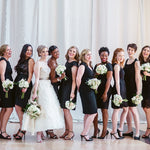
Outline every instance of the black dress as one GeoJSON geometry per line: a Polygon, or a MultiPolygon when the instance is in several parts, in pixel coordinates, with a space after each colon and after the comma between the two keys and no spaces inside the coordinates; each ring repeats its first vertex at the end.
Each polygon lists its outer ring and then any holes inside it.
{"type": "Polygon", "coordinates": [[[80,64],[85,66],[85,70],[81,80],[81,84],[79,88],[80,95],[82,103],[83,111],[84,114],[93,114],[97,113],[97,109],[96,98],[94,90],[91,89],[86,83],[88,80],[94,78],[94,71],[89,68],[86,63],[83,62],[80,64]]]}
{"type": "MultiPolygon", "coordinates": [[[[96,94],[97,106],[99,108],[104,109],[108,109],[109,104],[109,100],[112,93],[112,88],[111,84],[110,87],[107,93],[107,100],[104,102],[102,98],[101,98],[105,90],[105,88],[107,80],[107,72],[106,74],[102,74],[98,75],[97,79],[101,80],[101,83],[98,88],[98,93],[96,94]]],[[[108,61],[105,65],[106,65],[107,71],[113,71],[112,66],[108,61]]],[[[96,67],[99,65],[97,64],[94,69],[94,72],[96,72],[96,67]]]]}
{"type": "Polygon", "coordinates": [[[125,73],[125,79],[126,87],[127,95],[128,103],[129,107],[134,107],[137,105],[133,103],[132,102],[131,98],[136,95],[137,90],[136,86],[135,77],[135,63],[137,60],[136,58],[132,64],[127,64],[128,60],[127,58],[124,69],[125,73]]]}
{"type": "MultiPolygon", "coordinates": [[[[9,89],[8,94],[8,98],[5,98],[5,92],[3,90],[1,79],[0,80],[0,93],[1,103],[1,107],[4,108],[14,107],[14,102],[13,89],[9,89]]],[[[12,81],[13,81],[12,76],[12,69],[10,64],[9,61],[8,61],[3,57],[1,57],[0,60],[1,62],[2,60],[6,61],[6,68],[5,73],[4,77],[5,75],[5,80],[8,79],[12,81]]]]}
{"type": "MultiPolygon", "coordinates": [[[[120,94],[122,98],[122,99],[126,99],[126,86],[124,78],[125,73],[123,69],[123,68],[120,67],[120,75],[119,73],[120,77],[120,94]]],[[[114,69],[113,70],[114,84],[112,92],[112,98],[113,100],[113,96],[116,94],[117,94],[116,84],[115,75],[114,69]]],[[[123,102],[119,107],[115,105],[114,104],[112,101],[112,108],[115,109],[126,107],[128,107],[128,102],[124,102],[123,100],[123,102]]],[[[117,64],[114,64],[113,67],[114,68],[114,66],[117,64]]]]}
{"type": "MultiPolygon", "coordinates": [[[[68,80],[63,79],[60,85],[59,93],[58,96],[59,94],[59,99],[61,107],[61,108],[66,109],[67,109],[65,106],[65,102],[69,100],[70,100],[70,96],[72,87],[72,73],[71,69],[73,66],[77,66],[78,68],[78,63],[75,61],[70,62],[69,64],[68,60],[65,65],[66,66],[66,70],[65,72],[67,79],[68,80]]],[[[75,104],[76,102],[77,88],[75,90],[75,94],[74,92],[75,96],[73,100],[72,100],[75,104]]]]}
{"type": "MultiPolygon", "coordinates": [[[[15,105],[17,105],[23,108],[25,107],[30,97],[31,92],[32,88],[32,81],[31,81],[28,88],[27,87],[27,91],[26,91],[23,99],[21,99],[22,92],[21,88],[19,88],[18,84],[17,84],[14,86],[15,100],[15,105]]],[[[17,83],[18,83],[21,79],[25,79],[27,82],[28,76],[28,63],[31,58],[30,58],[26,60],[18,66],[17,73],[17,75],[14,82],[17,83]]]]}
{"type": "MultiPolygon", "coordinates": [[[[146,81],[144,80],[142,80],[142,94],[143,98],[142,105],[143,108],[150,108],[150,77],[148,76],[146,76],[146,81]]],[[[141,71],[142,76],[143,75],[143,71],[141,71]]]]}

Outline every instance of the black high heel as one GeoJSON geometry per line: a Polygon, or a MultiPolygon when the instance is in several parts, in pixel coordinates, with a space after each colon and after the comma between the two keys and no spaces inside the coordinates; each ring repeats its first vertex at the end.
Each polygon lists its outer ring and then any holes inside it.
{"type": "Polygon", "coordinates": [[[134,136],[134,140],[140,140],[140,136],[134,136]]]}
{"type": "Polygon", "coordinates": [[[99,138],[100,131],[99,127],[95,136],[94,134],[91,138],[97,138],[97,135],[99,138]]]}
{"type": "Polygon", "coordinates": [[[1,139],[4,139],[11,140],[11,136],[9,135],[5,136],[7,137],[3,136],[3,133],[6,133],[6,131],[1,131],[0,136],[1,139]]]}
{"type": "MultiPolygon", "coordinates": [[[[142,135],[142,138],[149,138],[150,134],[150,132],[148,135],[144,135],[146,134],[142,135]]],[[[149,129],[150,129],[150,128],[146,128],[149,129]]]]}
{"type": "Polygon", "coordinates": [[[15,138],[17,140],[22,140],[23,136],[25,140],[25,137],[26,131],[24,131],[20,130],[18,134],[15,138]],[[19,133],[22,133],[22,136],[19,135],[19,133]]]}
{"type": "Polygon", "coordinates": [[[128,133],[123,133],[123,136],[128,136],[133,137],[133,131],[132,131],[128,133]]]}
{"type": "Polygon", "coordinates": [[[112,135],[115,139],[119,139],[117,140],[122,139],[125,137],[121,136],[123,137],[118,137],[114,134],[117,134],[117,132],[114,133],[110,133],[111,137],[112,140],[112,135]]]}
{"type": "Polygon", "coordinates": [[[124,131],[121,131],[118,129],[117,128],[117,132],[119,136],[120,137],[124,137],[121,135],[122,134],[120,133],[124,131]]]}
{"type": "Polygon", "coordinates": [[[93,141],[93,138],[87,138],[86,139],[87,135],[79,135],[81,136],[81,140],[82,142],[84,138],[86,141],[93,141]]]}
{"type": "Polygon", "coordinates": [[[19,134],[20,130],[19,128],[16,134],[13,134],[13,137],[15,137],[19,134]]]}
{"type": "Polygon", "coordinates": [[[104,139],[106,136],[106,139],[109,133],[108,129],[104,137],[100,136],[102,137],[98,137],[98,139],[104,139]]]}

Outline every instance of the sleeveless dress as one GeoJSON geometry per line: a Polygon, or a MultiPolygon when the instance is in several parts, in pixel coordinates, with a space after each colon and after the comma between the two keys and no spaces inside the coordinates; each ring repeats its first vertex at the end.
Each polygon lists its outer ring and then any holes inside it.
{"type": "MultiPolygon", "coordinates": [[[[25,107],[28,101],[28,100],[30,97],[31,92],[32,88],[32,81],[31,81],[28,88],[27,87],[27,91],[26,91],[23,99],[21,99],[22,92],[18,85],[18,84],[14,86],[15,100],[15,105],[17,105],[23,108],[25,107]]],[[[30,58],[26,60],[21,64],[20,64],[17,70],[17,75],[14,82],[17,83],[22,79],[25,79],[27,82],[28,76],[28,63],[30,58]]]]}
{"type": "Polygon", "coordinates": [[[88,80],[94,78],[94,71],[90,69],[86,63],[82,62],[81,65],[84,65],[85,69],[83,76],[81,80],[81,84],[79,88],[79,91],[82,103],[83,113],[86,114],[93,114],[97,113],[97,107],[96,100],[95,91],[89,87],[86,83],[88,80]]]}
{"type": "MultiPolygon", "coordinates": [[[[107,93],[107,100],[104,102],[102,98],[101,98],[105,90],[105,88],[107,80],[107,72],[106,74],[102,74],[98,75],[97,79],[101,80],[101,84],[99,86],[97,91],[99,92],[96,94],[97,106],[99,108],[104,109],[108,109],[109,104],[109,100],[112,93],[112,88],[111,84],[110,87],[107,93]]],[[[112,66],[108,61],[105,65],[106,65],[107,71],[113,71],[112,66]]],[[[97,64],[96,63],[94,70],[95,74],[96,72],[96,67],[99,65],[97,64]]]]}
{"type": "MultiPolygon", "coordinates": [[[[23,123],[22,130],[24,130],[32,132],[44,131],[50,129],[59,129],[64,127],[64,118],[62,110],[60,107],[58,99],[49,79],[50,68],[48,67],[47,63],[43,62],[38,62],[41,63],[40,73],[40,77],[38,85],[38,97],[37,99],[38,103],[41,107],[41,113],[39,117],[35,120],[34,119],[30,119],[29,114],[28,116],[25,112],[23,118],[23,123]]],[[[31,100],[32,98],[32,92],[30,98],[31,100]]]]}
{"type": "MultiPolygon", "coordinates": [[[[66,66],[66,70],[65,72],[67,79],[68,80],[65,80],[63,79],[60,86],[59,93],[59,99],[61,107],[61,108],[66,109],[67,109],[65,106],[65,102],[69,100],[70,100],[70,96],[72,87],[72,73],[71,69],[73,66],[77,66],[78,68],[78,62],[74,61],[70,62],[67,61],[65,65],[66,66]]],[[[75,104],[76,102],[77,89],[77,87],[75,90],[75,96],[73,100],[72,100],[75,104]]]]}
{"type": "MultiPolygon", "coordinates": [[[[3,90],[1,79],[0,80],[0,96],[1,102],[0,103],[2,104],[0,104],[2,108],[5,108],[14,107],[14,98],[13,89],[10,89],[8,92],[8,98],[5,98],[5,92],[3,90]]],[[[13,81],[12,74],[12,69],[10,64],[8,60],[7,60],[3,57],[1,57],[0,60],[1,62],[2,60],[6,61],[6,68],[4,76],[5,76],[5,80],[8,79],[12,81],[13,81]]]]}
{"type": "MultiPolygon", "coordinates": [[[[120,74],[119,72],[120,76],[120,94],[122,98],[122,99],[126,99],[126,86],[124,78],[125,73],[123,69],[123,68],[120,67],[120,74]]],[[[114,96],[116,94],[117,94],[116,86],[115,73],[113,69],[113,71],[114,84],[112,92],[112,100],[114,96]]],[[[112,107],[113,109],[117,109],[125,107],[128,107],[128,102],[124,102],[123,100],[123,102],[119,107],[115,105],[114,104],[112,101],[112,107]]],[[[115,65],[118,65],[116,64],[114,64],[113,67],[114,68],[115,65]]]]}
{"type": "Polygon", "coordinates": [[[136,87],[135,76],[135,63],[137,60],[136,58],[132,64],[127,64],[128,60],[127,58],[124,69],[125,73],[125,79],[126,87],[127,95],[128,103],[129,107],[135,107],[137,106],[133,103],[132,102],[131,98],[136,95],[136,91],[137,91],[136,87]]]}
{"type": "MultiPolygon", "coordinates": [[[[142,80],[142,94],[143,98],[142,105],[143,108],[150,108],[150,77],[148,76],[146,76],[146,81],[144,80],[142,80]]],[[[142,76],[143,75],[143,71],[141,71],[142,76]]],[[[145,63],[147,63],[146,61],[145,63]]]]}

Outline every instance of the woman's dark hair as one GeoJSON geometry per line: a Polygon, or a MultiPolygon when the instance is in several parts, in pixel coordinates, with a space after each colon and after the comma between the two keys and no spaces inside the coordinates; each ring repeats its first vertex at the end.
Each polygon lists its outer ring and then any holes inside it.
{"type": "Polygon", "coordinates": [[[52,51],[53,51],[57,48],[59,48],[57,46],[53,45],[49,47],[49,55],[51,55],[52,51]]]}
{"type": "Polygon", "coordinates": [[[127,49],[127,51],[129,47],[133,48],[135,51],[136,53],[137,49],[137,45],[134,43],[130,43],[132,44],[128,44],[127,49]]]}
{"type": "MultiPolygon", "coordinates": [[[[19,68],[20,64],[22,64],[26,59],[26,52],[29,46],[30,47],[33,49],[32,45],[28,44],[25,44],[22,49],[20,56],[20,58],[16,66],[15,65],[15,70],[16,72],[19,68]]],[[[33,56],[33,52],[32,50],[32,54],[33,56]]]]}
{"type": "Polygon", "coordinates": [[[99,53],[99,57],[102,52],[107,52],[109,56],[110,52],[109,49],[106,47],[101,47],[98,52],[99,53]]]}
{"type": "MultiPolygon", "coordinates": [[[[146,62],[144,60],[144,59],[142,54],[144,49],[147,48],[149,48],[150,50],[150,46],[148,45],[147,45],[143,47],[139,55],[140,66],[141,65],[146,62]]],[[[148,58],[147,57],[147,62],[150,62],[150,54],[148,58]]]]}

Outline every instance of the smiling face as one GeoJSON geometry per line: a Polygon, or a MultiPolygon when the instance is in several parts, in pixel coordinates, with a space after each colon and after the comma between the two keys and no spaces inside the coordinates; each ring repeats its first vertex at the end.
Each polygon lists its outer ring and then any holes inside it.
{"type": "Polygon", "coordinates": [[[59,57],[59,49],[57,48],[51,52],[52,57],[56,59],[60,58],[59,57]]]}
{"type": "Polygon", "coordinates": [[[29,45],[25,54],[27,59],[28,58],[31,57],[33,52],[32,47],[30,46],[29,45]]]}
{"type": "Polygon", "coordinates": [[[74,48],[72,48],[68,50],[68,56],[70,59],[74,59],[77,53],[77,50],[74,48]]]}
{"type": "Polygon", "coordinates": [[[8,46],[7,45],[4,55],[4,57],[10,58],[12,53],[12,51],[10,47],[8,46]]]}
{"type": "Polygon", "coordinates": [[[145,60],[149,58],[148,57],[150,56],[150,48],[149,47],[145,47],[142,52],[142,55],[145,60]]]}
{"type": "Polygon", "coordinates": [[[85,60],[88,62],[90,62],[92,58],[92,56],[91,51],[88,51],[85,55],[85,60]]]}
{"type": "Polygon", "coordinates": [[[48,55],[48,48],[43,48],[41,52],[40,53],[40,57],[42,58],[46,58],[48,55]]]}
{"type": "Polygon", "coordinates": [[[122,63],[125,59],[125,55],[124,52],[118,52],[117,57],[116,55],[116,59],[118,63],[122,63]]]}
{"type": "Polygon", "coordinates": [[[135,49],[130,47],[127,49],[127,50],[129,57],[133,57],[135,53],[135,49]]]}
{"type": "Polygon", "coordinates": [[[105,51],[100,53],[100,58],[102,63],[106,63],[108,59],[108,52],[105,51]]]}

